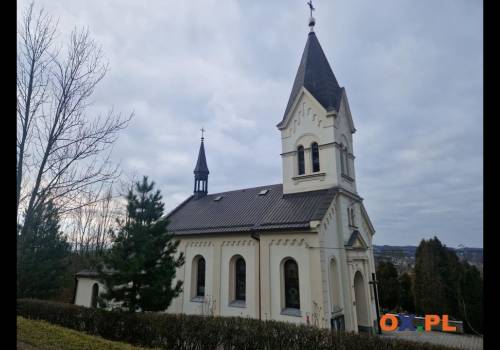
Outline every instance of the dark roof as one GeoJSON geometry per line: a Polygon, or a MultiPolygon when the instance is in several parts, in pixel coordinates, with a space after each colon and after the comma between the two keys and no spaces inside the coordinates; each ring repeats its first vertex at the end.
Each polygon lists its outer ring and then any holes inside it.
{"type": "Polygon", "coordinates": [[[209,172],[206,159],[203,138],[201,141],[198,158],[194,171],[195,174],[209,174],[209,172]]]}
{"type": "MultiPolygon", "coordinates": [[[[75,276],[78,277],[83,277],[96,278],[100,275],[99,274],[96,270],[92,270],[92,269],[90,270],[82,270],[76,273],[75,276]]],[[[104,273],[111,273],[115,270],[113,270],[106,267],[103,270],[104,273]]]]}
{"type": "Polygon", "coordinates": [[[283,184],[275,184],[220,193],[211,194],[199,199],[189,198],[167,215],[170,221],[168,229],[176,234],[187,234],[252,232],[254,231],[291,230],[295,229],[299,230],[308,229],[311,221],[316,220],[321,220],[326,212],[337,190],[330,189],[283,195],[283,184]],[[261,191],[269,188],[269,192],[264,195],[258,195],[261,191]],[[223,197],[216,202],[216,197],[223,197]]]}
{"type": "Polygon", "coordinates": [[[278,125],[282,124],[302,86],[304,86],[318,101],[327,111],[339,109],[340,102],[343,89],[339,85],[318,40],[314,32],[310,32],[305,46],[301,60],[294,82],[285,112],[282,120],[278,125]]]}
{"type": "Polygon", "coordinates": [[[77,277],[92,277],[90,278],[98,277],[98,273],[95,271],[87,270],[83,270],[78,272],[74,275],[77,277]]]}

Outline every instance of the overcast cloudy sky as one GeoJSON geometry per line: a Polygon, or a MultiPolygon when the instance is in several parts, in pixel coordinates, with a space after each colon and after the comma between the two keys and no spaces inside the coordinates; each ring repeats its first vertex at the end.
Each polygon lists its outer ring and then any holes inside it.
{"type": "MultiPolygon", "coordinates": [[[[59,19],[60,40],[67,37],[74,26],[87,26],[103,48],[111,69],[95,94],[95,109],[104,111],[111,106],[124,113],[135,112],[135,117],[114,148],[114,158],[129,173],[149,175],[160,187],[169,210],[191,194],[201,126],[206,129],[206,149],[209,168],[209,193],[282,182],[280,136],[276,126],[282,117],[308,33],[306,0],[193,0],[189,1],[75,0],[39,0],[35,2],[59,19]]],[[[483,247],[483,172],[482,168],[483,144],[483,82],[482,2],[478,0],[316,0],[316,33],[340,84],[346,88],[355,125],[354,148],[358,189],[376,230],[374,244],[417,245],[421,239],[437,235],[446,245],[483,247]]],[[[18,17],[28,2],[18,1],[18,17]]]]}

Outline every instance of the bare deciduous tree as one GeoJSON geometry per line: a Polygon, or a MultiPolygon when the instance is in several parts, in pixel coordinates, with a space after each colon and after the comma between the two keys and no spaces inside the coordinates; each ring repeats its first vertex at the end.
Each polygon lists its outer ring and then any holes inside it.
{"type": "Polygon", "coordinates": [[[83,195],[79,200],[80,205],[74,210],[69,213],[66,221],[67,225],[66,231],[74,252],[81,255],[99,254],[109,247],[112,233],[117,227],[117,219],[123,216],[123,204],[119,202],[122,196],[114,195],[113,183],[107,184],[102,183],[98,188],[83,195]]]}
{"type": "Polygon", "coordinates": [[[111,180],[118,176],[118,166],[111,164],[109,156],[111,147],[116,140],[120,131],[126,127],[132,115],[123,118],[111,109],[103,116],[90,116],[86,113],[90,104],[90,98],[108,70],[108,64],[103,62],[102,50],[90,36],[88,30],[73,30],[65,53],[61,55],[61,50],[56,50],[54,42],[57,24],[42,10],[35,16],[32,3],[28,8],[19,27],[17,71],[17,117],[18,131],[17,154],[17,205],[18,223],[20,219],[20,209],[24,211],[23,230],[27,227],[36,208],[49,200],[56,204],[61,214],[88,204],[81,199],[88,198],[92,187],[111,180]]]}

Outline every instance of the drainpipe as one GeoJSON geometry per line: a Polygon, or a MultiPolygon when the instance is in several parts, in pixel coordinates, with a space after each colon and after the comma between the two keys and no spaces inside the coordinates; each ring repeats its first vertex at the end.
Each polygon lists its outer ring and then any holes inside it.
{"type": "Polygon", "coordinates": [[[75,282],[73,293],[73,299],[72,303],[75,304],[76,300],[76,296],[78,284],[78,280],[76,276],[76,273],[74,278],[75,282]]]}
{"type": "Polygon", "coordinates": [[[250,237],[258,241],[258,300],[259,316],[259,320],[261,320],[261,272],[261,268],[260,259],[261,261],[260,254],[260,237],[258,233],[252,232],[250,237]]]}

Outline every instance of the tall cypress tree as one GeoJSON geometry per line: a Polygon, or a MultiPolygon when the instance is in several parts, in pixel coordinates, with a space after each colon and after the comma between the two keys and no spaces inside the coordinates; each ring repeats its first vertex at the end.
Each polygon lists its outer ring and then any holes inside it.
{"type": "Polygon", "coordinates": [[[27,225],[24,230],[18,230],[17,243],[17,297],[21,298],[25,297],[45,299],[56,297],[60,292],[64,282],[64,274],[68,267],[69,263],[70,246],[60,230],[58,209],[50,202],[40,204],[36,209],[31,221],[25,225],[27,225]]]}
{"type": "Polygon", "coordinates": [[[461,280],[461,293],[459,303],[460,310],[463,314],[463,318],[466,331],[470,333],[483,333],[483,281],[479,270],[474,266],[464,262],[463,265],[463,276],[461,280]]]}
{"type": "Polygon", "coordinates": [[[388,261],[379,261],[377,268],[377,279],[379,282],[378,288],[379,292],[379,298],[380,306],[385,309],[393,310],[399,303],[400,295],[400,288],[398,278],[398,274],[397,270],[392,262],[388,261]]]}
{"type": "Polygon", "coordinates": [[[447,292],[444,277],[448,270],[446,253],[440,241],[435,237],[431,240],[422,240],[417,249],[415,259],[415,280],[414,286],[415,304],[416,312],[421,315],[426,314],[444,314],[448,313],[448,307],[447,292]]]}
{"type": "Polygon", "coordinates": [[[130,190],[127,196],[127,216],[113,240],[112,248],[103,257],[102,263],[98,267],[100,278],[104,284],[107,291],[101,295],[101,304],[108,305],[112,302],[120,304],[120,308],[130,312],[139,311],[163,311],[167,309],[171,302],[182,291],[182,281],[177,281],[173,287],[176,269],[184,264],[184,257],[182,252],[176,256],[179,241],[174,240],[172,234],[167,231],[168,221],[163,216],[164,206],[161,195],[159,190],[154,191],[154,182],[149,183],[145,175],[142,182],[137,182],[134,189],[130,190]]]}
{"type": "Polygon", "coordinates": [[[400,307],[405,311],[412,314],[415,312],[412,277],[408,273],[404,273],[399,276],[400,294],[400,307]]]}

